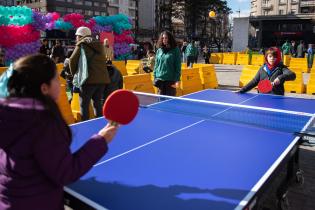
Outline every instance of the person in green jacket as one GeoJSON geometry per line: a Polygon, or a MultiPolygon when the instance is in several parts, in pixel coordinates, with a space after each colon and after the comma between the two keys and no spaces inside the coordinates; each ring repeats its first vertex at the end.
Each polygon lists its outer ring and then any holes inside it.
{"type": "Polygon", "coordinates": [[[154,74],[154,84],[158,89],[158,94],[163,95],[176,96],[176,89],[179,84],[181,73],[181,54],[179,48],[178,48],[174,37],[171,33],[167,31],[163,31],[160,35],[157,46],[158,46],[153,74],[154,74]]]}
{"type": "Polygon", "coordinates": [[[288,40],[286,40],[286,42],[282,45],[281,49],[282,51],[282,55],[290,55],[291,49],[292,47],[288,40]]]}
{"type": "Polygon", "coordinates": [[[186,47],[185,54],[187,58],[187,67],[192,67],[194,62],[198,56],[198,50],[196,46],[195,45],[195,41],[193,41],[186,47]]]}

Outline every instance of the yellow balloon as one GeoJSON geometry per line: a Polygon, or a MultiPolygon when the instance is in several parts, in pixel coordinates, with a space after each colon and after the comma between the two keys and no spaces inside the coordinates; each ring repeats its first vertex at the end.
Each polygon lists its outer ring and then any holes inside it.
{"type": "Polygon", "coordinates": [[[209,13],[209,17],[215,17],[216,15],[217,14],[213,11],[210,11],[209,13]]]}

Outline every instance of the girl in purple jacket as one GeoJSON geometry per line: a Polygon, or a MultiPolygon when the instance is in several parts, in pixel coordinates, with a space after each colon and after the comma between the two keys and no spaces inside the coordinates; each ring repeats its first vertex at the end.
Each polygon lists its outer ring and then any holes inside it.
{"type": "Polygon", "coordinates": [[[72,136],[71,131],[63,119],[56,103],[60,90],[59,76],[57,72],[55,63],[48,57],[44,55],[33,55],[24,57],[15,62],[13,74],[8,81],[8,86],[9,97],[0,100],[0,195],[0,210],[10,209],[15,210],[29,209],[36,210],[59,210],[64,209],[63,200],[63,186],[75,181],[89,170],[107,151],[107,144],[112,140],[116,133],[117,127],[107,125],[96,134],[89,139],[77,152],[71,154],[70,147],[72,136]]]}

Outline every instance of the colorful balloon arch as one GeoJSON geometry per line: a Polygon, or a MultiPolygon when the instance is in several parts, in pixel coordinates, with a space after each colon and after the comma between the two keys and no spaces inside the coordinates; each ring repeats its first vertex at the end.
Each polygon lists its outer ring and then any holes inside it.
{"type": "Polygon", "coordinates": [[[6,61],[13,61],[20,57],[38,52],[41,44],[40,41],[40,32],[42,31],[56,29],[65,31],[70,30],[74,30],[82,25],[90,28],[93,34],[99,34],[103,32],[112,32],[114,35],[114,46],[115,58],[118,60],[123,60],[129,57],[131,53],[130,43],[134,43],[133,35],[131,31],[132,26],[130,18],[125,15],[121,14],[113,16],[98,16],[85,20],[83,15],[75,13],[69,14],[62,17],[56,12],[46,14],[46,15],[36,12],[25,6],[9,7],[0,6],[0,47],[5,48],[6,52],[5,57],[6,61]]]}

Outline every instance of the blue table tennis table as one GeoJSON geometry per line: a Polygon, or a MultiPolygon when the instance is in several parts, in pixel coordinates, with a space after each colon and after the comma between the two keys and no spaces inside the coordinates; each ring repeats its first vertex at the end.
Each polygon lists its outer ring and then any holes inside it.
{"type": "MultiPolygon", "coordinates": [[[[185,96],[182,98],[194,101],[214,102],[215,109],[208,106],[201,108],[187,102],[186,109],[205,113],[206,118],[200,114],[185,114],[175,111],[186,105],[180,104],[171,105],[173,100],[161,101],[153,106],[163,106],[162,110],[148,107],[140,108],[137,116],[133,122],[120,128],[117,135],[109,147],[109,152],[86,174],[73,184],[65,187],[65,195],[67,204],[75,209],[146,210],[161,209],[165,210],[242,209],[251,209],[259,203],[261,197],[283,165],[289,164],[294,158],[298,150],[298,144],[300,137],[293,135],[292,131],[304,131],[313,125],[315,106],[315,100],[280,96],[248,93],[238,94],[230,91],[218,90],[206,90],[185,96]],[[243,123],[237,122],[242,116],[232,114],[236,120],[221,119],[215,117],[223,116],[231,110],[238,109],[238,105],[246,107],[258,107],[274,113],[275,117],[265,119],[265,114],[255,116],[243,123]],[[290,132],[274,126],[279,118],[278,110],[286,115],[296,115],[300,117],[299,121],[284,120],[290,128],[290,132]],[[250,121],[258,121],[260,117],[267,121],[265,126],[258,126],[250,121]],[[164,111],[164,106],[171,106],[172,111],[164,111]],[[216,103],[225,104],[224,108],[216,107],[216,103]]],[[[98,132],[107,122],[104,118],[96,119],[72,125],[73,136],[72,151],[76,150],[93,134],[98,132]]],[[[246,119],[247,111],[243,111],[246,119]]]]}

